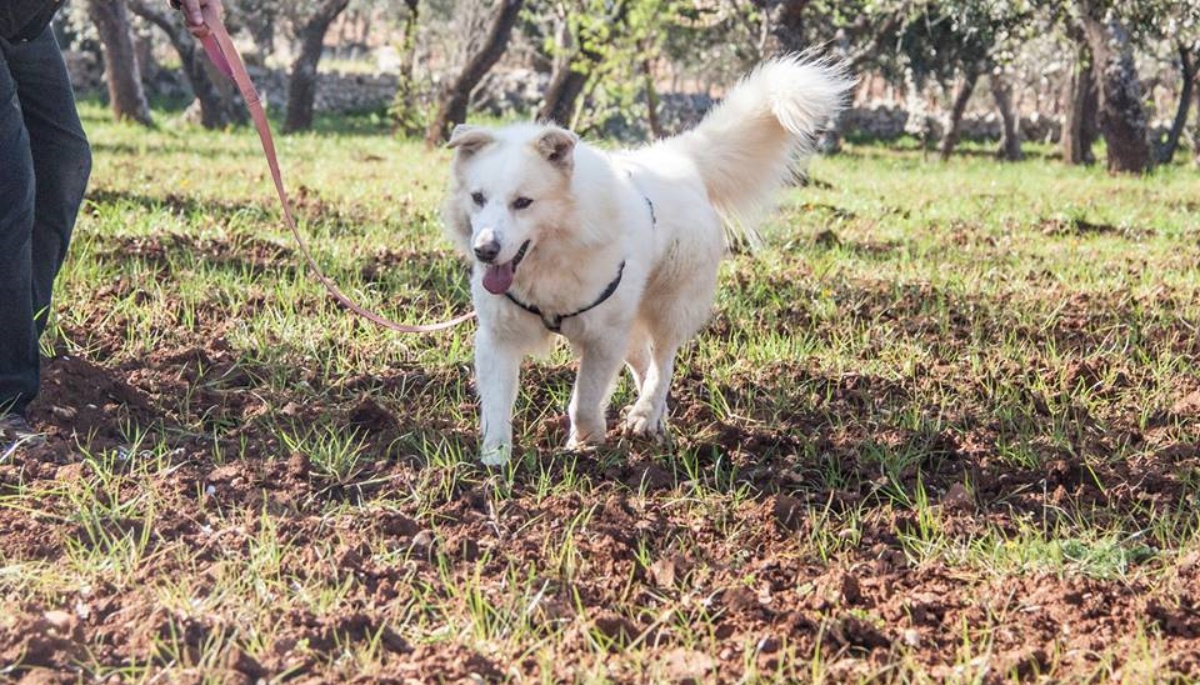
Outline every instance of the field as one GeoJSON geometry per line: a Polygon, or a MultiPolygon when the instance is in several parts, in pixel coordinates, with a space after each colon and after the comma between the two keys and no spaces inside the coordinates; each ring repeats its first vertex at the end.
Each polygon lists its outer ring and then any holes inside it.
{"type": "MultiPolygon", "coordinates": [[[[284,233],[252,132],[208,133],[170,122],[153,132],[109,123],[100,106],[85,104],[97,165],[45,341],[44,392],[31,417],[50,443],[0,462],[0,678],[36,682],[930,682],[1139,682],[1200,679],[1200,233],[1196,170],[1178,165],[1141,179],[1065,167],[1034,145],[1029,161],[1002,166],[974,148],[943,166],[915,150],[858,144],[813,163],[811,184],[785,192],[761,251],[729,258],[711,325],[683,354],[672,393],[668,444],[619,440],[588,454],[564,454],[565,411],[574,369],[565,349],[526,364],[516,427],[518,459],[500,472],[478,466],[470,365],[474,324],[423,338],[380,331],[331,305],[284,233]]],[[[368,304],[411,323],[438,320],[469,309],[465,266],[442,240],[436,212],[450,156],[393,139],[364,119],[281,140],[284,169],[319,259],[333,278],[368,304]]],[[[631,400],[622,384],[610,416],[631,400]]]]}

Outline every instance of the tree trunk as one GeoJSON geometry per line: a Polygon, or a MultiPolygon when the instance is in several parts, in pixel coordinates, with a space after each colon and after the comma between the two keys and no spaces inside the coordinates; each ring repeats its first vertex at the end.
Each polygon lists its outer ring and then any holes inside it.
{"type": "Polygon", "coordinates": [[[940,157],[943,162],[948,161],[960,137],[961,122],[967,105],[974,91],[979,75],[979,68],[973,64],[967,65],[953,103],[945,129],[940,148],[940,157]]]}
{"type": "Polygon", "coordinates": [[[88,0],[89,17],[96,27],[103,47],[106,78],[112,111],[116,120],[132,120],[147,126],[154,125],[142,85],[130,24],[124,0],[88,0]]]}
{"type": "Polygon", "coordinates": [[[1062,136],[1063,161],[1071,165],[1092,164],[1096,161],[1092,149],[1097,136],[1096,122],[1098,103],[1091,55],[1085,45],[1079,45],[1075,70],[1071,82],[1071,92],[1068,101],[1062,136]]]}
{"type": "Polygon", "coordinates": [[[417,32],[420,15],[420,0],[404,0],[407,11],[403,25],[400,52],[400,73],[401,79],[405,79],[411,82],[415,76],[416,70],[416,62],[417,32]]]}
{"type": "Polygon", "coordinates": [[[600,60],[600,56],[593,51],[583,50],[562,61],[552,76],[543,99],[543,103],[536,115],[537,120],[557,123],[564,126],[569,125],[575,110],[575,105],[587,82],[600,60]]]}
{"type": "Polygon", "coordinates": [[[319,61],[322,55],[325,37],[331,24],[347,7],[349,0],[323,0],[310,17],[298,30],[297,37],[300,43],[300,50],[291,70],[285,116],[282,131],[286,133],[309,130],[312,126],[319,61]]]}
{"type": "Polygon", "coordinates": [[[419,135],[424,132],[423,119],[416,92],[416,42],[419,17],[419,0],[404,0],[408,12],[404,22],[400,51],[400,66],[397,90],[389,112],[395,121],[397,133],[407,138],[419,135]]]}
{"type": "MultiPolygon", "coordinates": [[[[839,108],[835,114],[831,117],[818,139],[816,148],[819,154],[829,156],[840,153],[842,149],[842,140],[844,129],[845,108],[839,108]]],[[[844,67],[847,73],[856,73],[853,68],[849,66],[854,57],[850,49],[850,33],[843,27],[836,32],[834,42],[836,46],[834,54],[844,67]]]]}
{"type": "Polygon", "coordinates": [[[1190,112],[1191,104],[1197,73],[1200,69],[1191,53],[1190,46],[1180,43],[1178,47],[1182,74],[1182,85],[1179,104],[1166,140],[1158,154],[1159,163],[1168,164],[1173,161],[1182,134],[1190,112]]]}
{"type": "Polygon", "coordinates": [[[334,38],[334,58],[346,58],[348,53],[338,50],[347,45],[348,39],[348,34],[352,31],[351,25],[357,18],[357,13],[351,13],[346,19],[339,24],[338,30],[334,38]]]}
{"type": "MultiPolygon", "coordinates": [[[[552,78],[537,114],[538,120],[555,122],[565,126],[570,124],[575,112],[576,104],[588,81],[603,61],[604,55],[591,47],[601,38],[589,32],[572,39],[570,27],[571,20],[568,16],[567,38],[574,43],[566,47],[572,50],[568,58],[561,61],[552,78]]],[[[605,22],[606,28],[622,30],[626,21],[629,4],[627,0],[617,0],[605,22]]]]}
{"type": "Polygon", "coordinates": [[[462,71],[441,97],[436,114],[426,131],[425,140],[427,147],[433,147],[445,140],[453,126],[465,121],[471,92],[505,52],[513,29],[525,0],[498,0],[487,34],[479,51],[469,59],[462,71]]]}
{"type": "Polygon", "coordinates": [[[996,153],[997,160],[1005,161],[1018,161],[1024,158],[1021,143],[1021,138],[1019,114],[1015,110],[1012,94],[1012,85],[1003,74],[993,73],[991,77],[991,91],[1001,117],[1002,125],[1002,133],[1000,143],[996,153]]]}
{"type": "MultiPolygon", "coordinates": [[[[1193,142],[1192,147],[1194,165],[1200,169],[1200,123],[1198,123],[1195,131],[1192,137],[1193,142]]],[[[1200,89],[1196,89],[1196,107],[1199,112],[1200,110],[1200,89]]]]}
{"type": "Polygon", "coordinates": [[[150,34],[146,32],[132,32],[134,47],[134,53],[138,64],[139,76],[142,80],[144,89],[153,89],[153,84],[162,71],[155,58],[154,52],[155,42],[150,34]]]}
{"type": "Polygon", "coordinates": [[[127,0],[130,10],[160,28],[167,36],[180,58],[184,74],[188,81],[199,105],[201,125],[207,129],[218,129],[234,124],[244,124],[248,119],[239,94],[233,84],[222,76],[214,76],[214,72],[202,50],[186,28],[178,12],[168,12],[163,5],[153,0],[127,0]]]}
{"type": "Polygon", "coordinates": [[[238,17],[247,30],[255,46],[257,55],[252,56],[243,54],[243,58],[252,58],[260,67],[264,56],[272,54],[275,48],[277,9],[268,11],[243,13],[238,17]]]}
{"type": "Polygon", "coordinates": [[[665,133],[662,127],[659,112],[660,100],[654,79],[654,70],[652,61],[648,58],[644,58],[641,62],[641,69],[644,79],[647,110],[647,123],[652,139],[657,140],[665,137],[665,133]]]}
{"type": "Polygon", "coordinates": [[[768,24],[770,37],[763,43],[763,56],[785,54],[803,51],[808,46],[803,34],[805,11],[812,0],[754,0],[753,4],[763,11],[768,24]]]}
{"type": "Polygon", "coordinates": [[[1092,0],[1080,0],[1083,31],[1093,56],[1099,97],[1099,127],[1107,145],[1107,166],[1110,173],[1143,173],[1149,170],[1152,162],[1148,140],[1146,115],[1142,105],[1142,95],[1129,36],[1123,26],[1114,17],[1105,22],[1101,11],[1092,0]]]}
{"type": "Polygon", "coordinates": [[[363,13],[362,28],[359,37],[359,42],[360,44],[369,48],[370,44],[370,38],[373,26],[372,16],[372,12],[368,11],[363,13]]]}

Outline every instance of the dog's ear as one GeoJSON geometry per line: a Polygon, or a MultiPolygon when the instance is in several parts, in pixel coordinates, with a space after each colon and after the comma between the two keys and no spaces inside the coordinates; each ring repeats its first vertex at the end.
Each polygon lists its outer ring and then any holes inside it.
{"type": "Polygon", "coordinates": [[[493,134],[488,130],[480,127],[460,124],[455,127],[447,144],[447,148],[457,149],[460,155],[469,156],[495,141],[493,134]]]}
{"type": "Polygon", "coordinates": [[[445,234],[458,249],[466,256],[471,256],[470,241],[472,229],[469,215],[459,198],[459,193],[453,188],[447,195],[442,207],[443,226],[445,234]]]}
{"type": "Polygon", "coordinates": [[[544,158],[552,165],[564,171],[569,171],[573,168],[574,160],[574,149],[578,139],[574,133],[560,128],[554,127],[546,130],[535,140],[535,147],[544,158]]]}

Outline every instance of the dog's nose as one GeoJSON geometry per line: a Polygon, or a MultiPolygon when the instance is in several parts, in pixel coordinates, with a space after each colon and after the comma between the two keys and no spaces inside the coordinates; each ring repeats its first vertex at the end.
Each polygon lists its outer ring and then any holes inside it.
{"type": "Polygon", "coordinates": [[[495,240],[490,240],[476,245],[473,249],[476,256],[480,261],[487,263],[494,261],[501,249],[500,243],[495,240]]]}

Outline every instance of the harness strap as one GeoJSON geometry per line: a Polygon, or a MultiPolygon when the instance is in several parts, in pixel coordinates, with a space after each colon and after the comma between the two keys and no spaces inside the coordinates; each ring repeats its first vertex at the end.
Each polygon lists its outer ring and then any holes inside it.
{"type": "Polygon", "coordinates": [[[619,267],[617,275],[606,287],[597,299],[587,306],[568,314],[558,314],[547,316],[540,308],[535,305],[522,302],[510,292],[505,293],[505,297],[522,309],[539,317],[546,328],[555,333],[561,333],[561,326],[566,319],[580,315],[600,305],[612,296],[620,285],[625,267],[625,260],[619,267]]]}
{"type": "Polygon", "coordinates": [[[359,305],[341,291],[319,268],[299,230],[293,216],[283,181],[268,121],[258,94],[224,25],[219,11],[212,5],[203,5],[202,10],[204,22],[210,32],[200,40],[214,66],[235,82],[251,114],[270,169],[285,221],[310,268],[331,296],[349,310],[385,328],[404,333],[423,333],[444,330],[466,321],[476,316],[473,311],[445,322],[421,325],[411,325],[397,323],[359,305]]]}
{"type": "MultiPolygon", "coordinates": [[[[517,306],[526,311],[539,317],[546,328],[555,333],[561,333],[562,323],[567,319],[584,313],[598,306],[612,296],[618,288],[621,281],[626,262],[622,261],[616,276],[606,287],[597,300],[585,307],[569,314],[546,315],[537,305],[526,303],[521,301],[509,291],[504,296],[517,306]]],[[[627,171],[630,182],[643,198],[648,208],[651,222],[652,229],[657,227],[657,218],[655,209],[652,199],[638,187],[632,171],[627,171]]]]}
{"type": "Polygon", "coordinates": [[[631,170],[626,171],[631,184],[643,197],[649,211],[651,221],[652,229],[657,227],[657,218],[654,204],[650,197],[638,186],[635,176],[631,170]]]}

